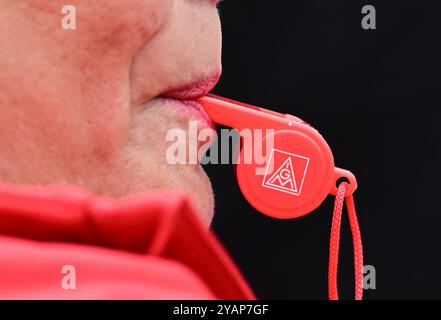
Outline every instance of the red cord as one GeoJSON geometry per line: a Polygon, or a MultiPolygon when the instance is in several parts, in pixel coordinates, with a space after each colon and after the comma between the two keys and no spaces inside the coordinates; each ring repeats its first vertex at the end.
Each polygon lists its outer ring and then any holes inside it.
{"type": "Polygon", "coordinates": [[[345,181],[338,186],[334,207],[331,231],[330,242],[328,278],[328,294],[330,300],[338,300],[337,276],[338,272],[339,247],[340,237],[340,230],[343,207],[345,200],[348,213],[353,242],[354,254],[355,293],[355,300],[362,300],[363,292],[363,250],[360,230],[359,227],[353,198],[352,194],[345,197],[345,195],[348,185],[345,181]]]}

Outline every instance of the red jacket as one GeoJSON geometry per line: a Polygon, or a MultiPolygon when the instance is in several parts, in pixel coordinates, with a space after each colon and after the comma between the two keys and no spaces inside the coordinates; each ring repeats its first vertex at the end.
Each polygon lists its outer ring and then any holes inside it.
{"type": "Polygon", "coordinates": [[[158,192],[116,200],[96,196],[75,188],[0,187],[0,299],[255,299],[253,294],[236,267],[213,234],[203,226],[191,205],[182,194],[175,192],[158,192]],[[63,289],[62,282],[66,274],[62,273],[63,266],[75,267],[76,289],[63,289]]]}

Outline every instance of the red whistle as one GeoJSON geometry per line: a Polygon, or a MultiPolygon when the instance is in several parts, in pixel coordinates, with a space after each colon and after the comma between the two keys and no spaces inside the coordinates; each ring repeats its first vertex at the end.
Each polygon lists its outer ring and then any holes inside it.
{"type": "MultiPolygon", "coordinates": [[[[271,150],[266,150],[264,163],[251,160],[251,162],[239,161],[236,167],[237,180],[243,194],[249,203],[256,209],[262,213],[275,218],[286,219],[295,218],[308,214],[319,206],[325,199],[328,194],[337,194],[337,181],[343,178],[349,183],[346,195],[352,194],[357,187],[357,182],[355,177],[351,172],[335,167],[333,155],[329,146],[319,132],[299,118],[212,95],[209,95],[198,100],[214,123],[241,130],[247,129],[252,130],[261,129],[263,133],[258,141],[253,140],[253,147],[267,145],[271,141],[271,150]]],[[[247,146],[242,144],[239,156],[241,160],[247,156],[243,153],[247,146]]]]}

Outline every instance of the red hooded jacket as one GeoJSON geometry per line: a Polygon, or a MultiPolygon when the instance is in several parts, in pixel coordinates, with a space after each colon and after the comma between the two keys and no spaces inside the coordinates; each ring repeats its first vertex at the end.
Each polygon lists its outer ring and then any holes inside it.
{"type": "Polygon", "coordinates": [[[67,187],[4,187],[0,188],[0,299],[254,299],[254,295],[234,264],[215,237],[201,222],[186,197],[178,192],[157,192],[116,200],[95,196],[80,189],[67,187]],[[75,270],[75,289],[63,287],[62,282],[66,274],[62,272],[64,266],[72,266],[75,270]]]}

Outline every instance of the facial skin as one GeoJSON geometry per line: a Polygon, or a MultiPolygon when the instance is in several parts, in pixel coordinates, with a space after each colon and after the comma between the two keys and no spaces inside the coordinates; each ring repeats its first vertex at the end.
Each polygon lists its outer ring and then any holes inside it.
{"type": "Polygon", "coordinates": [[[99,194],[120,197],[155,189],[179,189],[189,194],[208,225],[213,215],[213,195],[209,180],[199,165],[169,165],[164,158],[169,144],[165,139],[168,130],[174,128],[187,129],[190,118],[186,114],[167,107],[159,97],[165,92],[183,87],[201,79],[220,76],[221,64],[221,33],[216,1],[200,0],[74,0],[68,2],[75,7],[77,14],[77,30],[63,30],[61,8],[66,4],[66,0],[0,0],[0,179],[3,183],[41,185],[66,184],[78,185],[99,194]]]}

